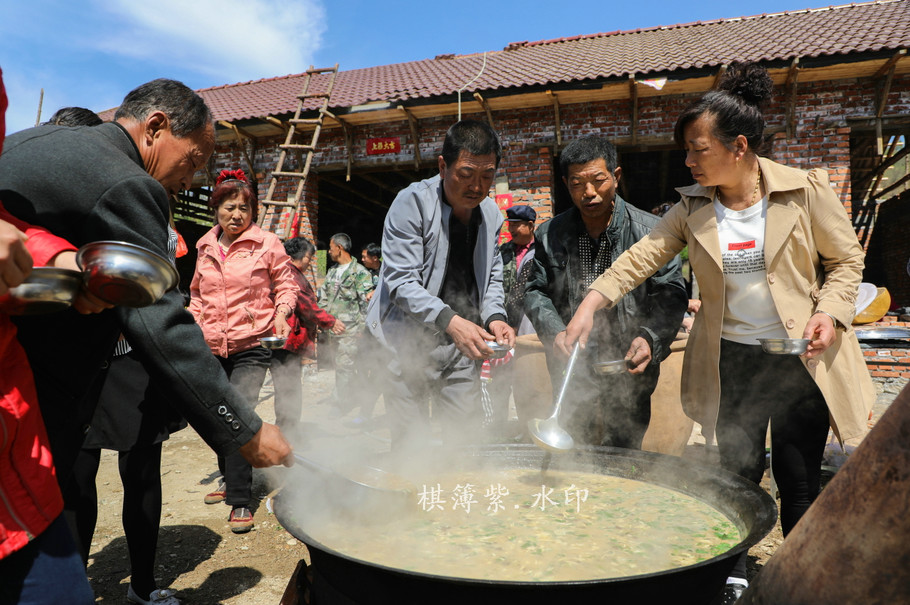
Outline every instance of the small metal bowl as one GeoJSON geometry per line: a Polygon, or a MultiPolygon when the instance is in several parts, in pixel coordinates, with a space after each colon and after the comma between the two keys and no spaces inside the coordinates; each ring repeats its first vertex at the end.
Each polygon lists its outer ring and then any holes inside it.
{"type": "Polygon", "coordinates": [[[285,344],[287,339],[275,336],[271,336],[269,337],[263,337],[259,339],[261,346],[267,349],[281,349],[285,344]]]}
{"type": "Polygon", "coordinates": [[[497,359],[504,358],[512,348],[508,345],[503,345],[499,344],[494,341],[490,342],[488,340],[487,344],[489,348],[493,350],[493,354],[488,359],[497,359]]]}
{"type": "Polygon", "coordinates": [[[32,315],[43,314],[61,311],[71,306],[82,285],[82,274],[74,270],[51,267],[35,267],[23,283],[11,289],[4,295],[0,297],[0,310],[10,315],[32,315]]]}
{"type": "Polygon", "coordinates": [[[769,354],[792,355],[801,355],[805,353],[811,340],[807,339],[772,338],[770,339],[758,339],[764,351],[769,354]]]}
{"type": "Polygon", "coordinates": [[[601,375],[611,375],[626,372],[629,370],[629,364],[627,360],[623,359],[615,360],[594,363],[593,366],[596,372],[601,375]]]}
{"type": "Polygon", "coordinates": [[[178,281],[178,274],[173,264],[159,255],[145,248],[125,242],[113,241],[97,241],[82,246],[77,253],[76,262],[82,269],[86,289],[97,297],[113,305],[138,308],[154,304],[169,290],[175,287],[178,281]]]}

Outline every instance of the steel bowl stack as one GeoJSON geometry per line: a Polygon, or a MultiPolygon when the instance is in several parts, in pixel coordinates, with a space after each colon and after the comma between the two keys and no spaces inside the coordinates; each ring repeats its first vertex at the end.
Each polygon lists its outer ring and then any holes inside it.
{"type": "Polygon", "coordinates": [[[77,253],[76,261],[83,270],[86,289],[102,300],[115,305],[138,308],[154,304],[169,290],[178,284],[178,274],[173,264],[163,257],[143,247],[121,241],[97,241],[82,246],[77,253]]]}
{"type": "Polygon", "coordinates": [[[50,313],[63,310],[71,306],[82,285],[82,275],[79,271],[50,267],[35,267],[23,283],[11,289],[4,295],[0,297],[0,310],[10,315],[32,315],[50,313]]]}

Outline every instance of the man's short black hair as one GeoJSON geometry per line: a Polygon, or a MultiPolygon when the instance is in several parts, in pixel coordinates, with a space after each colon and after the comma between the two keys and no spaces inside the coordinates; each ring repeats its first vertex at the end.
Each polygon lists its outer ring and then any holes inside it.
{"type": "Polygon", "coordinates": [[[181,82],[161,78],[141,85],[127,94],[114,116],[115,121],[125,118],[141,121],[154,111],[162,111],[169,118],[171,132],[175,137],[183,138],[212,122],[212,115],[203,98],[181,82]]]}
{"type": "Polygon", "coordinates": [[[380,245],[372,242],[364,246],[362,250],[366,251],[367,255],[377,258],[381,258],[381,249],[380,245]]]}
{"type": "Polygon", "coordinates": [[[449,128],[446,134],[441,153],[446,166],[453,166],[462,151],[478,156],[495,153],[497,169],[501,160],[502,150],[500,140],[496,132],[486,123],[474,120],[461,120],[449,128]]]}
{"type": "Polygon", "coordinates": [[[562,151],[560,155],[560,168],[563,177],[568,177],[568,166],[578,164],[586,164],[601,158],[604,159],[607,168],[611,173],[615,172],[617,165],[616,147],[607,139],[599,136],[588,136],[570,142],[562,151]]]}

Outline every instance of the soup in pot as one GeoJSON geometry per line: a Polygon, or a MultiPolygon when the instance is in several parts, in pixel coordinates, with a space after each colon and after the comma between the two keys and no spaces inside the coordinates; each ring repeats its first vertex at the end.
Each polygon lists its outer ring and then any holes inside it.
{"type": "Polygon", "coordinates": [[[742,540],[740,530],[720,512],[697,499],[677,491],[650,483],[587,472],[516,469],[473,471],[439,474],[417,483],[414,513],[376,525],[352,526],[341,519],[330,519],[306,525],[309,535],[324,545],[351,558],[415,572],[462,578],[537,582],[580,581],[646,574],[694,564],[725,552],[742,540]]]}

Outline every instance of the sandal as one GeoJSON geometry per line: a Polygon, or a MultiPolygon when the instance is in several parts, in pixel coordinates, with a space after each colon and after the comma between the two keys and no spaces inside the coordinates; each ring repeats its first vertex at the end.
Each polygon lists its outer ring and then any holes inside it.
{"type": "Polygon", "coordinates": [[[228,519],[230,528],[233,533],[245,533],[250,531],[254,525],[252,512],[247,508],[242,506],[239,506],[232,509],[228,519]]]}
{"type": "Polygon", "coordinates": [[[152,591],[147,600],[140,597],[136,594],[131,584],[128,588],[127,600],[132,603],[143,605],[180,605],[180,601],[176,597],[176,591],[168,588],[160,589],[156,589],[152,591]]]}

